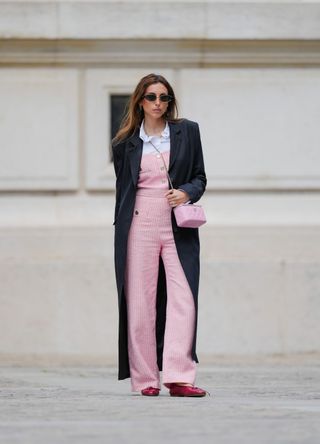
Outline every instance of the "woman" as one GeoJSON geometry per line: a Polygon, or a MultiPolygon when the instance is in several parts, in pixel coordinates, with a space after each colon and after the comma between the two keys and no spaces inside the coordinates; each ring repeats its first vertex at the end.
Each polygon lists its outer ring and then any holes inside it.
{"type": "Polygon", "coordinates": [[[205,191],[206,179],[198,124],[186,119],[177,119],[177,108],[174,90],[162,75],[150,74],[140,80],[131,97],[126,115],[112,144],[114,165],[116,176],[115,235],[115,266],[119,307],[119,379],[131,378],[132,391],[139,391],[146,396],[158,396],[160,391],[159,371],[162,371],[162,382],[170,391],[170,396],[206,396],[206,391],[194,386],[198,358],[196,354],[197,304],[199,277],[199,246],[198,229],[177,227],[172,208],[188,201],[197,202],[205,191]],[[166,168],[171,179],[174,189],[169,188],[166,168]]]}

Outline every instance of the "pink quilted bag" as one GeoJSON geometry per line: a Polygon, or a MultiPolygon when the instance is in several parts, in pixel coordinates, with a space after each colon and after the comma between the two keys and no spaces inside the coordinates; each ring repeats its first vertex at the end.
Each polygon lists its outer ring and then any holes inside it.
{"type": "Polygon", "coordinates": [[[203,207],[200,205],[185,203],[186,204],[179,205],[173,209],[175,216],[178,227],[193,228],[197,228],[206,223],[206,219],[203,207]]]}

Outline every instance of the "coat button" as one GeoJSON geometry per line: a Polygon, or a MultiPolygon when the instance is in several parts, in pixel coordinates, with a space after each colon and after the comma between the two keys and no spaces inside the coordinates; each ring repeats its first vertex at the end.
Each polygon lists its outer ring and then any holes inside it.
{"type": "Polygon", "coordinates": [[[139,214],[138,210],[135,210],[135,214],[138,215],[139,214]]]}

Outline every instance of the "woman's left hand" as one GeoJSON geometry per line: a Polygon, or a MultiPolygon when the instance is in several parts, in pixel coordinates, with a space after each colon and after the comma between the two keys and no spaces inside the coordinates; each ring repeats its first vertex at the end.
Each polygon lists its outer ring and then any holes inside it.
{"type": "Polygon", "coordinates": [[[165,193],[165,197],[166,197],[170,206],[175,207],[181,204],[185,203],[190,200],[188,193],[184,191],[175,189],[171,189],[165,193]]]}

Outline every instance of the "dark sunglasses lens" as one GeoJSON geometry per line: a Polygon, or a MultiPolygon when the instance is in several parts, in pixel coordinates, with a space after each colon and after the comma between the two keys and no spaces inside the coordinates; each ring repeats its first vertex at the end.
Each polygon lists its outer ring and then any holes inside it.
{"type": "Polygon", "coordinates": [[[147,94],[143,97],[147,100],[150,101],[155,101],[156,99],[156,94],[147,94]]]}
{"type": "Polygon", "coordinates": [[[172,97],[169,95],[160,95],[160,100],[163,102],[168,102],[172,100],[172,97]]]}

